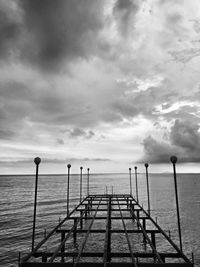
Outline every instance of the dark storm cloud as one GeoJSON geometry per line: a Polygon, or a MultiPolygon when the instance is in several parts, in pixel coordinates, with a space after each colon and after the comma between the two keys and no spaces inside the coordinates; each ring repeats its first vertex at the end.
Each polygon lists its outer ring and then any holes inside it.
{"type": "Polygon", "coordinates": [[[76,128],[71,131],[70,132],[70,136],[72,137],[76,137],[85,136],[86,134],[82,129],[76,128]]]}
{"type": "Polygon", "coordinates": [[[198,132],[199,128],[197,124],[193,124],[189,121],[183,122],[176,120],[174,125],[172,128],[170,138],[173,145],[184,148],[184,149],[192,152],[192,151],[196,152],[196,150],[199,150],[200,152],[200,133],[198,132]]]}
{"type": "Polygon", "coordinates": [[[137,13],[139,9],[139,1],[135,0],[117,0],[115,5],[113,11],[114,16],[118,24],[118,28],[121,35],[126,36],[127,32],[128,33],[130,25],[131,20],[134,19],[134,18],[137,13]]]}
{"type": "Polygon", "coordinates": [[[198,125],[192,123],[188,121],[184,121],[176,120],[174,124],[171,129],[169,137],[169,143],[165,142],[160,142],[156,140],[150,136],[144,139],[143,143],[145,155],[143,159],[144,161],[148,161],[154,163],[161,163],[168,162],[171,155],[175,154],[178,158],[180,162],[200,162],[200,136],[199,129],[198,125]]]}
{"type": "Polygon", "coordinates": [[[63,145],[65,143],[63,139],[57,138],[57,143],[61,145],[63,145]]]}
{"type": "Polygon", "coordinates": [[[6,130],[2,130],[1,128],[0,133],[0,139],[3,139],[8,140],[15,136],[15,132],[14,131],[6,130]]]}
{"type": "Polygon", "coordinates": [[[153,163],[158,163],[169,162],[169,159],[171,155],[176,154],[175,152],[177,152],[168,144],[163,142],[159,142],[150,136],[146,138],[145,138],[143,142],[144,150],[145,155],[142,161],[147,161],[153,163]]]}
{"type": "MultiPolygon", "coordinates": [[[[8,7],[5,3],[5,1],[1,1],[0,4],[0,52],[0,58],[4,58],[8,56],[15,48],[16,44],[17,44],[19,35],[21,31],[21,27],[20,22],[16,16],[15,15],[13,10],[9,8],[8,7]]],[[[11,3],[12,5],[12,0],[11,3]]]]}
{"type": "Polygon", "coordinates": [[[74,128],[74,129],[70,131],[70,137],[72,138],[83,137],[88,139],[92,138],[95,134],[94,132],[90,130],[89,132],[88,130],[88,132],[82,129],[76,128],[74,128]]]}
{"type": "Polygon", "coordinates": [[[47,69],[54,68],[67,58],[69,60],[80,57],[87,58],[93,51],[94,46],[93,45],[98,33],[102,26],[102,22],[103,0],[98,0],[94,1],[90,0],[81,1],[77,0],[34,0],[23,0],[19,2],[24,13],[24,21],[27,31],[28,44],[24,48],[23,53],[23,57],[27,58],[32,62],[34,62],[47,69]]]}
{"type": "Polygon", "coordinates": [[[151,87],[145,91],[137,92],[135,92],[131,94],[125,95],[121,95],[113,104],[113,109],[117,111],[123,117],[133,117],[138,115],[141,114],[147,117],[152,118],[157,117],[157,115],[155,112],[155,107],[161,103],[166,102],[171,102],[176,97],[177,93],[169,89],[168,91],[164,90],[162,89],[164,88],[156,87],[151,87]]]}
{"type": "Polygon", "coordinates": [[[0,139],[4,139],[6,138],[13,139],[17,137],[23,129],[24,123],[25,118],[29,117],[36,112],[34,112],[35,105],[34,103],[35,97],[35,93],[24,85],[23,83],[13,82],[7,82],[5,83],[1,82],[0,85],[1,102],[0,113],[0,124],[3,128],[0,134],[0,139]]]}

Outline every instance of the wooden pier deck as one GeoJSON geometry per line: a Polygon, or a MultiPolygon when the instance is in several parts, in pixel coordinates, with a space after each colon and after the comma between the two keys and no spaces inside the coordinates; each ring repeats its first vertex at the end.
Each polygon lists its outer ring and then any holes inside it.
{"type": "Polygon", "coordinates": [[[59,267],[63,266],[70,267],[101,267],[136,266],[140,267],[163,266],[175,266],[186,267],[193,266],[193,264],[170,238],[170,237],[155,221],[130,194],[101,194],[97,195],[89,195],[82,200],[73,210],[32,250],[32,252],[22,258],[19,263],[19,267],[45,266],[49,266],[59,267]],[[48,251],[45,246],[51,239],[55,240],[53,248],[48,251]],[[161,241],[167,243],[167,250],[165,253],[161,248],[161,241]],[[74,248],[67,246],[71,241],[74,245],[74,248]]]}

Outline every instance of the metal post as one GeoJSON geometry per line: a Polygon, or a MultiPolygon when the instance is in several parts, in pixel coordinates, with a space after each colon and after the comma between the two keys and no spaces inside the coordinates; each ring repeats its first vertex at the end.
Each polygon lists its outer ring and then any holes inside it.
{"type": "Polygon", "coordinates": [[[42,160],[38,157],[37,156],[34,160],[34,162],[36,165],[36,171],[35,186],[35,191],[34,206],[33,222],[32,242],[32,252],[34,248],[35,232],[36,216],[36,212],[37,200],[37,195],[38,179],[38,173],[39,165],[41,161],[42,160]]]}
{"type": "MultiPolygon", "coordinates": [[[[143,223],[143,227],[146,232],[146,219],[144,217],[142,220],[143,223]]],[[[143,237],[143,242],[146,243],[146,238],[144,234],[143,237]]]]}
{"type": "Polygon", "coordinates": [[[88,167],[87,172],[87,194],[89,197],[89,173],[90,169],[88,167]]]}
{"type": "Polygon", "coordinates": [[[67,165],[68,171],[67,186],[67,217],[69,214],[69,185],[70,175],[70,171],[71,165],[69,164],[67,165]]]}
{"type": "Polygon", "coordinates": [[[170,159],[173,165],[174,179],[175,190],[176,204],[177,213],[178,229],[179,235],[180,249],[182,252],[182,244],[181,229],[180,221],[179,206],[178,198],[177,185],[176,171],[176,167],[177,157],[175,156],[171,156],[171,158],[170,159]]]}
{"type": "Polygon", "coordinates": [[[47,256],[45,252],[42,252],[42,262],[47,262],[47,256]]]}
{"type": "Polygon", "coordinates": [[[80,218],[81,216],[80,221],[80,229],[84,228],[83,227],[83,218],[82,220],[83,215],[83,211],[80,211],[80,218]]]}
{"type": "Polygon", "coordinates": [[[154,247],[156,248],[156,243],[155,232],[151,232],[151,240],[154,247]]]}
{"type": "Polygon", "coordinates": [[[148,204],[148,212],[150,216],[150,202],[149,187],[149,183],[148,174],[148,170],[149,164],[147,163],[145,163],[146,173],[146,178],[147,186],[147,190],[148,204]]]}
{"type": "Polygon", "coordinates": [[[83,167],[80,167],[80,203],[82,200],[82,173],[83,167]]]}
{"type": "Polygon", "coordinates": [[[139,201],[138,196],[138,188],[137,175],[137,166],[134,167],[135,171],[135,175],[136,185],[136,193],[137,203],[139,201]]]}
{"type": "Polygon", "coordinates": [[[132,197],[132,187],[131,174],[131,168],[129,168],[129,172],[130,180],[130,194],[132,197]]]}
{"type": "Polygon", "coordinates": [[[74,243],[76,243],[77,237],[77,218],[75,218],[74,221],[74,230],[73,235],[74,243]]]}
{"type": "MultiPolygon", "coordinates": [[[[62,254],[61,258],[61,262],[64,263],[65,262],[64,257],[64,255],[63,255],[65,251],[65,244],[63,244],[63,246],[61,248],[61,254],[62,254]]],[[[61,244],[65,238],[65,232],[61,232],[61,244]]]]}

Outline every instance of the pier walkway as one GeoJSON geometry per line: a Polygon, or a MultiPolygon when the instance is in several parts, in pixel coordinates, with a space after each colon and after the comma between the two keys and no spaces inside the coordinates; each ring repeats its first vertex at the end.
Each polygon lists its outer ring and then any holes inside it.
{"type": "Polygon", "coordinates": [[[145,211],[141,205],[129,194],[100,194],[96,195],[89,195],[82,200],[78,206],[72,211],[50,232],[46,236],[31,252],[20,260],[19,267],[30,267],[49,266],[58,267],[62,266],[71,267],[115,267],[122,266],[127,267],[131,266],[146,267],[174,266],[187,267],[194,265],[171,239],[169,234],[162,230],[155,220],[150,216],[150,212],[145,211]]]}

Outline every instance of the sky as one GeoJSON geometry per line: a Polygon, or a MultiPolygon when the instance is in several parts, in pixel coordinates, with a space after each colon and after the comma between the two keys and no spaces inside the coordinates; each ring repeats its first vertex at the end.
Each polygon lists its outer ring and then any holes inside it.
{"type": "Polygon", "coordinates": [[[40,173],[65,173],[69,162],[72,166],[72,172],[79,173],[79,167],[90,168],[92,172],[125,172],[131,167],[138,166],[139,171],[144,171],[144,163],[148,161],[150,172],[171,172],[170,156],[175,154],[178,158],[177,170],[181,172],[200,172],[200,44],[200,0],[47,0],[0,0],[0,152],[0,174],[34,173],[35,169],[33,159],[37,156],[41,157],[40,173]]]}

